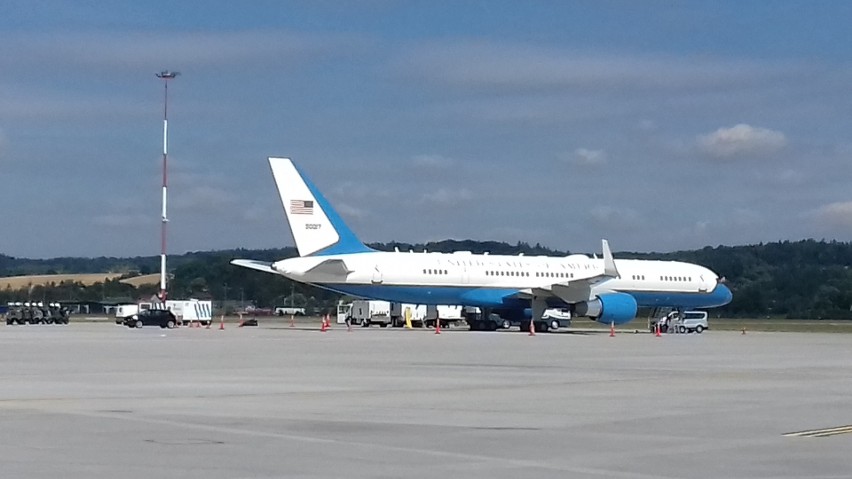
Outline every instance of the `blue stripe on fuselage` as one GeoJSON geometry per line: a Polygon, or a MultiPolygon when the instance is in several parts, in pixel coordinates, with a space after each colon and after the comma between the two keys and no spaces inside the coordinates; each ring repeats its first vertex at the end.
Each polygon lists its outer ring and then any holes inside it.
{"type": "MultiPolygon", "coordinates": [[[[495,289],[491,288],[407,286],[332,284],[317,284],[316,286],[352,296],[396,302],[418,304],[443,304],[488,307],[511,307],[528,305],[530,301],[514,297],[520,291],[516,289],[495,289]]],[[[635,298],[639,307],[662,307],[707,308],[722,306],[730,302],[732,295],[727,287],[720,284],[710,293],[633,292],[625,291],[635,298]]],[[[548,306],[557,307],[567,305],[554,298],[548,298],[548,306]]]]}

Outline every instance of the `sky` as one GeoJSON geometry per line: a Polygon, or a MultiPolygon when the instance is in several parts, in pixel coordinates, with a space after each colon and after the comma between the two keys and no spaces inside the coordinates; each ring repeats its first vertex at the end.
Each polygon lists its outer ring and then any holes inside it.
{"type": "Polygon", "coordinates": [[[422,242],[449,239],[520,241],[561,250],[595,252],[606,237],[615,251],[667,251],[809,238],[852,241],[852,2],[811,1],[389,1],[90,1],[5,0],[0,5],[0,195],[5,215],[0,254],[30,258],[158,255],[160,250],[163,83],[153,74],[166,68],[182,74],[169,84],[169,252],[281,247],[293,244],[266,159],[269,155],[294,158],[364,242],[422,242]]]}

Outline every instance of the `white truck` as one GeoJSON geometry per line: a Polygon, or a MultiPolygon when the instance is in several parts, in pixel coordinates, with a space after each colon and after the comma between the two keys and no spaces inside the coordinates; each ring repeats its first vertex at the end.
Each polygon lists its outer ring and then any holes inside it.
{"type": "Polygon", "coordinates": [[[453,305],[422,305],[402,303],[391,303],[390,308],[391,324],[395,327],[404,327],[407,310],[412,327],[434,327],[437,320],[441,320],[441,327],[447,327],[465,319],[463,306],[453,305]]]}
{"type": "Polygon", "coordinates": [[[117,305],[115,315],[115,320],[116,324],[124,324],[125,319],[138,313],[139,311],[148,309],[168,309],[174,314],[178,321],[178,324],[197,322],[204,326],[210,325],[212,318],[212,301],[206,300],[188,299],[190,300],[167,300],[163,308],[163,303],[149,302],[145,302],[117,305]]]}
{"type": "Polygon", "coordinates": [[[700,334],[705,330],[709,329],[708,314],[706,311],[685,311],[681,313],[675,310],[651,324],[650,328],[651,332],[655,332],[655,328],[659,328],[661,333],[680,333],[682,334],[694,332],[700,334]]]}
{"type": "Polygon", "coordinates": [[[347,318],[352,325],[360,325],[367,328],[373,324],[378,324],[382,327],[386,327],[391,324],[390,307],[390,302],[377,300],[357,300],[348,305],[340,305],[338,309],[338,317],[341,317],[341,308],[343,308],[344,323],[347,318]]]}
{"type": "Polygon", "coordinates": [[[296,307],[280,306],[274,308],[274,314],[278,316],[305,316],[306,312],[305,308],[301,307],[296,307]]]}

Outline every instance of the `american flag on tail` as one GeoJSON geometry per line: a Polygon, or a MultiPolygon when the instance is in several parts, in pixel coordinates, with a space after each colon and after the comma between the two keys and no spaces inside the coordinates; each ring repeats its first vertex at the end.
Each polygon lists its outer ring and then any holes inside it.
{"type": "Polygon", "coordinates": [[[309,200],[290,200],[290,214],[299,214],[312,215],[313,213],[314,202],[309,200]]]}

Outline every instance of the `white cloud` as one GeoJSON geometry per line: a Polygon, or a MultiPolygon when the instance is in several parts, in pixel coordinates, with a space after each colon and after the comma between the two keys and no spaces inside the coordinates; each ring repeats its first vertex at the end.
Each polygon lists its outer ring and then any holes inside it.
{"type": "Polygon", "coordinates": [[[831,228],[852,228],[852,201],[836,202],[824,205],[813,211],[811,215],[817,222],[821,226],[831,228]]]}
{"type": "Polygon", "coordinates": [[[456,206],[461,202],[467,202],[474,198],[473,192],[465,188],[449,189],[445,188],[441,188],[424,194],[420,197],[420,203],[438,206],[456,206]]]}
{"type": "Polygon", "coordinates": [[[128,213],[126,214],[115,213],[109,214],[97,215],[91,219],[92,224],[96,226],[111,227],[138,227],[141,225],[153,225],[157,219],[155,216],[142,214],[128,213]]]}
{"type": "Polygon", "coordinates": [[[30,34],[12,33],[0,36],[4,43],[20,45],[13,53],[0,58],[0,65],[13,64],[31,64],[41,67],[45,65],[72,65],[79,68],[103,68],[133,70],[143,68],[155,71],[165,65],[177,65],[188,69],[208,67],[234,67],[261,60],[276,63],[291,62],[295,59],[309,59],[335,52],[350,51],[368,43],[364,38],[351,35],[321,34],[279,31],[248,30],[227,32],[113,31],[90,32],[42,32],[30,34]]]}
{"type": "Polygon", "coordinates": [[[223,207],[235,205],[237,198],[233,193],[224,188],[203,184],[201,185],[194,185],[184,189],[174,192],[170,197],[170,205],[179,210],[188,210],[202,212],[217,212],[223,207]]]}
{"type": "Polygon", "coordinates": [[[765,155],[782,149],[788,144],[785,135],[781,132],[765,128],[751,126],[747,124],[738,124],[729,128],[720,128],[714,132],[704,135],[700,135],[697,139],[699,148],[706,153],[716,158],[727,159],[743,156],[765,155]]]}
{"type": "Polygon", "coordinates": [[[754,83],[794,71],[805,71],[797,65],[782,66],[760,61],[717,60],[709,58],[682,57],[662,55],[613,54],[609,52],[568,50],[523,43],[475,41],[427,42],[407,51],[396,62],[396,69],[406,75],[437,84],[466,88],[491,88],[514,91],[525,90],[580,88],[598,89],[615,87],[679,89],[697,90],[742,84],[746,82],[754,83]]]}
{"type": "Polygon", "coordinates": [[[240,212],[240,219],[249,223],[263,223],[270,220],[270,218],[274,218],[267,209],[262,206],[257,204],[253,204],[240,212]]]}
{"type": "Polygon", "coordinates": [[[637,127],[640,131],[647,132],[652,132],[658,130],[658,125],[653,120],[649,119],[643,119],[638,122],[637,127]]]}
{"type": "Polygon", "coordinates": [[[569,161],[574,164],[580,166],[597,166],[606,164],[608,158],[604,150],[594,150],[583,148],[577,148],[570,157],[569,161]]]}
{"type": "Polygon", "coordinates": [[[764,218],[756,211],[746,208],[736,208],[730,216],[730,223],[737,227],[742,227],[759,226],[764,222],[764,218]]]}
{"type": "Polygon", "coordinates": [[[592,207],[588,212],[588,216],[594,224],[600,227],[607,227],[621,229],[632,227],[641,224],[641,216],[637,211],[630,208],[619,208],[603,205],[592,207]]]}
{"type": "Polygon", "coordinates": [[[454,166],[456,162],[451,158],[439,155],[417,155],[412,158],[411,162],[416,167],[424,169],[446,169],[454,166]]]}
{"type": "Polygon", "coordinates": [[[344,202],[338,202],[334,207],[344,218],[361,219],[369,215],[367,213],[364,209],[356,207],[344,202]]]}

